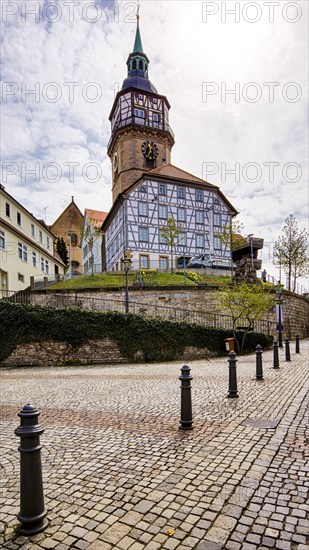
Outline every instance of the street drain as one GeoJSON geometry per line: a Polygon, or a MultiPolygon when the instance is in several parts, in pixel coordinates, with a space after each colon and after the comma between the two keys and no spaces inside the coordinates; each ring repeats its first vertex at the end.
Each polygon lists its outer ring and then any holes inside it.
{"type": "Polygon", "coordinates": [[[264,419],[260,419],[248,418],[242,422],[242,425],[249,426],[258,429],[275,429],[279,423],[279,419],[275,420],[264,419]]]}

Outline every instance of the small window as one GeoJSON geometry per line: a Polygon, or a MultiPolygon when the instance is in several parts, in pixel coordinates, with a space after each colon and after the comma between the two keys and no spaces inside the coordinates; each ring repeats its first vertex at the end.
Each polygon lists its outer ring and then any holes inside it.
{"type": "Polygon", "coordinates": [[[180,187],[180,185],[177,189],[177,195],[178,199],[185,199],[186,197],[186,189],[184,187],[180,187]]]}
{"type": "Polygon", "coordinates": [[[132,65],[132,70],[136,70],[137,66],[137,64],[136,60],[133,60],[132,65]]]}
{"type": "Polygon", "coordinates": [[[35,267],[36,269],[37,265],[37,257],[35,252],[33,252],[32,255],[32,263],[33,267],[35,267]]]}
{"type": "Polygon", "coordinates": [[[87,256],[88,252],[88,245],[86,244],[83,249],[83,258],[85,258],[87,256]]]}
{"type": "Polygon", "coordinates": [[[10,217],[11,213],[11,210],[9,202],[8,204],[7,202],[5,206],[6,216],[9,217],[10,217]]]}
{"type": "Polygon", "coordinates": [[[221,239],[217,238],[219,237],[214,237],[214,248],[217,250],[222,250],[222,243],[221,239]]]}
{"type": "Polygon", "coordinates": [[[75,233],[70,233],[70,241],[72,246],[77,246],[78,238],[77,239],[77,234],[75,233]]]}
{"type": "Polygon", "coordinates": [[[168,271],[168,258],[166,257],[160,257],[159,260],[159,267],[160,271],[168,271]]]}
{"type": "Polygon", "coordinates": [[[221,227],[222,223],[222,219],[221,214],[214,214],[214,226],[221,227]]]}
{"type": "Polygon", "coordinates": [[[24,283],[24,275],[20,273],[18,273],[18,281],[24,283]]]}
{"type": "Polygon", "coordinates": [[[143,62],[141,59],[139,62],[139,70],[144,70],[144,67],[143,62]]]}
{"type": "Polygon", "coordinates": [[[4,231],[0,230],[0,247],[1,249],[5,249],[5,235],[4,231]]]}
{"type": "Polygon", "coordinates": [[[177,213],[177,218],[179,222],[186,222],[186,209],[182,208],[178,208],[177,213]]]}
{"type": "Polygon", "coordinates": [[[45,273],[48,274],[49,274],[49,264],[48,260],[45,260],[45,273]]]}
{"type": "Polygon", "coordinates": [[[44,266],[45,268],[44,259],[42,256],[41,258],[41,271],[44,272],[44,266]]]}
{"type": "Polygon", "coordinates": [[[149,240],[149,232],[147,227],[139,227],[139,241],[142,242],[148,242],[149,240]]]}
{"type": "Polygon", "coordinates": [[[196,248],[204,248],[204,235],[200,234],[196,234],[196,248]]]}
{"type": "Polygon", "coordinates": [[[22,220],[21,213],[19,212],[17,212],[17,223],[20,227],[22,224],[22,220]]]}
{"type": "Polygon", "coordinates": [[[35,237],[35,228],[34,224],[31,224],[31,236],[34,237],[35,237]]]}
{"type": "Polygon", "coordinates": [[[203,202],[204,199],[203,192],[204,191],[200,190],[197,189],[195,193],[196,202],[203,202]]]}
{"type": "Polygon", "coordinates": [[[139,216],[146,217],[148,216],[148,203],[144,202],[139,202],[138,205],[138,212],[139,216]]]}
{"type": "Polygon", "coordinates": [[[213,201],[214,205],[219,205],[220,203],[220,202],[216,197],[213,201]]]}
{"type": "Polygon", "coordinates": [[[167,185],[165,184],[159,184],[159,194],[162,195],[166,196],[167,194],[167,185]]]}
{"type": "Polygon", "coordinates": [[[167,219],[168,215],[168,210],[166,205],[159,205],[159,219],[167,219]]]}
{"type": "Polygon", "coordinates": [[[43,243],[43,235],[42,231],[39,231],[39,239],[40,243],[43,243]]]}
{"type": "Polygon", "coordinates": [[[187,234],[184,232],[180,232],[178,235],[178,244],[181,246],[186,246],[187,244],[187,234]]]}
{"type": "Polygon", "coordinates": [[[140,118],[145,119],[145,112],[144,110],[135,108],[134,111],[134,116],[140,118]]]}
{"type": "Polygon", "coordinates": [[[140,268],[143,269],[149,269],[149,256],[145,255],[140,255],[140,268]]]}
{"type": "Polygon", "coordinates": [[[139,192],[142,193],[146,193],[147,191],[147,187],[144,185],[143,185],[139,188],[139,192]]]}
{"type": "Polygon", "coordinates": [[[46,242],[47,248],[49,251],[50,247],[50,238],[48,237],[46,237],[46,242]]]}
{"type": "Polygon", "coordinates": [[[195,215],[196,220],[196,224],[204,224],[204,211],[198,210],[196,210],[195,215]]]}
{"type": "Polygon", "coordinates": [[[26,262],[28,261],[28,251],[27,246],[23,244],[20,242],[18,242],[18,255],[20,259],[26,262]]]}

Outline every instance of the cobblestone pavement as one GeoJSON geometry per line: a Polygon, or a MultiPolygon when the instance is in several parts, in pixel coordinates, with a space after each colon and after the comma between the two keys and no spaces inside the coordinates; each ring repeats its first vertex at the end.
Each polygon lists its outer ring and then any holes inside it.
{"type": "Polygon", "coordinates": [[[3,369],[1,373],[2,407],[1,435],[2,441],[2,549],[40,549],[137,550],[176,549],[220,550],[309,549],[308,496],[308,447],[306,438],[309,340],[301,341],[301,354],[296,354],[291,344],[291,362],[285,362],[284,350],[280,350],[280,370],[272,369],[272,351],[263,353],[264,381],[255,381],[255,355],[239,357],[237,367],[239,399],[227,399],[228,369],[226,358],[190,362],[193,376],[192,388],[194,431],[179,431],[180,403],[180,363],[114,366],[3,369]],[[41,438],[45,502],[50,523],[45,531],[29,539],[19,534],[17,516],[19,509],[19,441],[13,431],[19,424],[18,412],[29,402],[40,410],[45,431],[41,438]]]}

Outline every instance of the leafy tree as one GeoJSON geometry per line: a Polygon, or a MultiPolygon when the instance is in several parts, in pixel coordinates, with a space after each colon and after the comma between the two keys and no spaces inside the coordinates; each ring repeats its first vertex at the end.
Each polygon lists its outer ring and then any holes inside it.
{"type": "Polygon", "coordinates": [[[67,268],[69,265],[69,256],[67,248],[64,240],[63,237],[58,237],[57,239],[56,248],[57,252],[67,268]]]}
{"type": "Polygon", "coordinates": [[[184,226],[181,224],[177,225],[176,220],[171,216],[169,216],[166,225],[160,227],[161,235],[165,239],[166,244],[170,246],[171,254],[171,272],[173,272],[173,258],[174,248],[176,244],[181,244],[180,240],[179,235],[183,230],[184,226]]]}
{"type": "Polygon", "coordinates": [[[240,353],[243,351],[245,339],[248,331],[254,329],[254,322],[263,318],[275,305],[275,297],[267,291],[261,286],[257,285],[253,287],[250,285],[243,284],[228,288],[222,292],[216,292],[217,307],[219,311],[225,310],[232,317],[233,329],[233,335],[237,345],[237,348],[240,353]],[[242,326],[243,336],[241,343],[237,337],[237,330],[242,326]]]}
{"type": "Polygon", "coordinates": [[[216,233],[216,235],[226,247],[230,247],[233,252],[237,247],[244,239],[241,234],[244,229],[244,225],[239,220],[231,219],[229,224],[224,225],[221,233],[216,233]]]}
{"type": "Polygon", "coordinates": [[[275,243],[273,252],[274,256],[274,264],[277,266],[282,267],[287,276],[288,282],[287,286],[289,290],[295,291],[297,278],[306,275],[308,272],[308,251],[307,244],[308,234],[305,229],[299,230],[296,218],[291,214],[285,221],[282,234],[275,243]]]}

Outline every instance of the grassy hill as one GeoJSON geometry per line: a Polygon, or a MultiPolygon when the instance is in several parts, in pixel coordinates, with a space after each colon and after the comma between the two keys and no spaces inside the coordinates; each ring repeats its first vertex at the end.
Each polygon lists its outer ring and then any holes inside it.
{"type": "MultiPolygon", "coordinates": [[[[231,283],[231,278],[227,276],[222,276],[200,275],[190,271],[184,272],[179,271],[174,273],[163,273],[152,270],[145,270],[133,273],[130,273],[128,278],[129,282],[129,286],[140,286],[144,287],[151,286],[191,286],[210,285],[223,286],[231,283]]],[[[125,275],[122,273],[104,273],[87,276],[81,276],[56,283],[48,287],[48,290],[76,290],[88,288],[125,288],[125,275]]]]}

